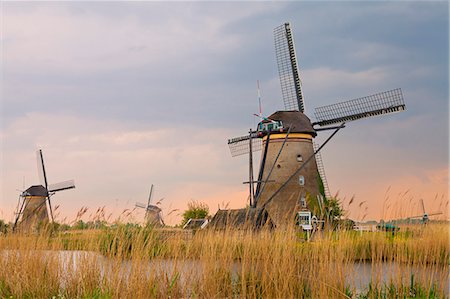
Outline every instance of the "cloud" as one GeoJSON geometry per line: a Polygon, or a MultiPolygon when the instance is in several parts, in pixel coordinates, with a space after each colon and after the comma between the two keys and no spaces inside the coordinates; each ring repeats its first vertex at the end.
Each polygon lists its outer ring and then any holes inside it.
{"type": "MultiPolygon", "coordinates": [[[[237,31],[225,30],[230,24],[271,10],[281,5],[251,5],[243,4],[238,11],[234,5],[201,5],[185,3],[174,4],[148,3],[143,4],[133,3],[116,3],[108,6],[85,3],[81,5],[75,4],[59,3],[34,5],[32,10],[22,9],[31,6],[18,3],[7,3],[5,9],[4,50],[7,56],[6,71],[38,74],[43,71],[47,73],[68,74],[100,73],[149,66],[158,69],[173,69],[172,75],[212,68],[210,64],[214,58],[222,56],[227,53],[239,51],[240,47],[245,43],[244,36],[237,31]]],[[[217,60],[215,65],[220,67],[221,61],[217,60]]]]}
{"type": "MultiPolygon", "coordinates": [[[[133,119],[158,122],[211,122],[209,114],[215,114],[213,109],[222,109],[227,117],[234,117],[233,108],[226,102],[240,92],[222,77],[239,77],[240,68],[230,68],[230,61],[248,44],[247,39],[241,32],[228,30],[227,26],[244,18],[270,10],[273,5],[243,5],[236,13],[225,15],[225,11],[235,9],[226,5],[218,6],[187,4],[168,4],[148,3],[144,5],[131,3],[108,6],[86,3],[82,5],[62,3],[56,4],[27,5],[18,3],[5,4],[5,21],[3,50],[5,61],[2,67],[4,76],[2,101],[4,105],[6,122],[27,112],[35,111],[94,116],[98,118],[133,119]],[[173,119],[160,116],[174,114],[173,119]]],[[[223,122],[227,121],[224,116],[216,119],[223,122]]]]}
{"type": "MultiPolygon", "coordinates": [[[[299,59],[308,116],[312,116],[313,108],[402,86],[408,109],[404,113],[350,123],[324,150],[323,156],[331,188],[346,196],[354,195],[376,208],[386,188],[396,182],[401,186],[430,184],[440,190],[442,182],[439,170],[448,168],[448,3],[323,3],[303,2],[223,3],[87,2],[51,3],[7,2],[2,11],[2,92],[1,97],[2,187],[2,209],[10,218],[25,175],[26,186],[36,181],[36,165],[33,149],[42,145],[51,180],[57,181],[75,177],[77,189],[59,193],[54,200],[61,204],[61,213],[70,218],[80,206],[106,206],[116,214],[146,198],[150,183],[157,185],[157,193],[166,198],[163,209],[182,208],[190,198],[204,200],[214,209],[217,203],[230,201],[235,207],[245,205],[246,189],[241,183],[247,175],[246,158],[230,159],[225,142],[227,138],[242,135],[258,123],[251,115],[257,111],[256,80],[261,82],[264,115],[283,108],[273,49],[272,28],[288,20],[292,22],[299,59]]],[[[326,133],[322,132],[316,141],[324,140],[326,133]]]]}
{"type": "MultiPolygon", "coordinates": [[[[191,59],[202,48],[203,54],[218,55],[224,51],[229,51],[236,47],[238,43],[237,36],[219,36],[217,32],[221,26],[209,18],[202,18],[203,24],[189,22],[189,17],[168,19],[164,26],[166,30],[161,30],[161,23],[149,17],[144,24],[131,14],[116,18],[112,18],[97,14],[92,11],[81,14],[72,14],[68,7],[51,5],[38,7],[33,13],[16,13],[6,14],[5,47],[8,60],[5,71],[12,71],[8,66],[14,66],[14,71],[25,71],[35,73],[41,73],[44,69],[46,73],[67,73],[104,72],[131,68],[149,64],[156,68],[167,67],[176,68],[180,71],[192,69],[199,62],[191,59]],[[201,28],[201,34],[195,34],[201,28]],[[183,50],[179,51],[181,44],[183,50]],[[33,49],[32,54],[28,49],[33,49]]],[[[197,59],[201,60],[204,56],[199,54],[197,59]]]]}
{"type": "Polygon", "coordinates": [[[238,198],[244,189],[239,179],[246,175],[245,165],[238,159],[231,159],[225,140],[231,131],[190,126],[157,129],[147,128],[134,128],[121,123],[108,122],[62,115],[50,115],[38,113],[33,113],[19,119],[3,131],[4,174],[3,206],[12,212],[17,196],[16,188],[21,187],[22,177],[26,177],[26,186],[37,183],[35,155],[32,150],[37,145],[43,149],[49,180],[53,182],[74,178],[78,188],[56,194],[55,199],[61,206],[60,212],[70,219],[80,207],[110,206],[117,201],[116,215],[123,209],[132,207],[135,201],[145,200],[150,183],[155,183],[159,195],[166,198],[163,208],[167,210],[170,205],[179,208],[184,207],[189,199],[199,199],[213,205],[222,201],[245,205],[245,197],[238,198]],[[42,131],[39,126],[45,126],[46,130],[42,131]]]}

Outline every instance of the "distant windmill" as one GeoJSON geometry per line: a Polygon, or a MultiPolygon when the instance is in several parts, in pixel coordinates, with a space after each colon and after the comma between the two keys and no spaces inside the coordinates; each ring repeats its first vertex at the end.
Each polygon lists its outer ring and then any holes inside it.
{"type": "MultiPolygon", "coordinates": [[[[137,202],[135,206],[138,208],[142,208],[145,209],[145,219],[147,224],[154,226],[158,226],[160,227],[165,225],[162,218],[161,213],[162,210],[157,206],[156,205],[152,205],[151,202],[153,194],[153,185],[152,183],[150,190],[150,192],[147,205],[137,202]]],[[[158,201],[161,202],[162,199],[158,201]]]]}
{"type": "Polygon", "coordinates": [[[250,207],[255,208],[266,209],[276,225],[293,223],[295,213],[300,210],[309,210],[318,215],[323,195],[329,195],[322,161],[318,155],[323,146],[348,122],[368,117],[403,111],[405,106],[401,90],[396,89],[368,96],[315,109],[316,122],[312,122],[304,113],[305,109],[304,100],[291,27],[290,23],[286,23],[274,29],[274,41],[282,94],[285,110],[278,111],[263,119],[257,126],[256,130],[249,129],[250,134],[227,140],[232,156],[249,154],[249,187],[250,207]],[[317,136],[317,132],[325,130],[335,130],[323,144],[314,148],[313,139],[317,136]],[[262,150],[259,172],[257,179],[253,178],[253,151],[262,150]]]}
{"type": "Polygon", "coordinates": [[[435,216],[443,214],[442,212],[426,213],[424,204],[423,199],[420,199],[421,206],[422,212],[424,214],[420,215],[409,217],[409,219],[420,219],[421,217],[423,225],[424,224],[427,224],[430,216],[435,216]]]}
{"type": "Polygon", "coordinates": [[[14,230],[18,227],[24,230],[29,230],[34,228],[38,225],[47,224],[49,221],[49,213],[50,215],[50,219],[53,223],[54,219],[53,211],[50,198],[57,192],[69,189],[75,188],[74,181],[72,180],[62,182],[50,185],[48,185],[47,174],[45,168],[43,155],[41,148],[37,152],[38,172],[41,184],[42,185],[33,185],[20,194],[13,229],[14,230]]]}

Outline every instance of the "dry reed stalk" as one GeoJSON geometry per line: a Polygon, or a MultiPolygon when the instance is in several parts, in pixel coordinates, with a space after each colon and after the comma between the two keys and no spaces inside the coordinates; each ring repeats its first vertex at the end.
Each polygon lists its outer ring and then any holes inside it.
{"type": "MultiPolygon", "coordinates": [[[[382,295],[387,291],[381,275],[387,268],[400,265],[407,270],[421,269],[414,277],[414,282],[425,293],[437,292],[440,297],[446,297],[449,250],[449,226],[433,224],[426,226],[406,226],[395,236],[380,232],[363,234],[351,231],[325,232],[316,236],[313,242],[302,242],[296,230],[255,232],[230,230],[220,231],[201,231],[190,237],[181,231],[160,231],[142,228],[131,228],[121,225],[113,229],[79,231],[54,235],[34,235],[8,234],[0,237],[0,275],[0,297],[27,297],[48,298],[54,296],[63,296],[68,298],[87,297],[139,298],[180,297],[220,298],[241,297],[251,298],[260,297],[276,298],[285,297],[344,298],[356,293],[356,289],[350,285],[349,277],[354,274],[354,262],[367,261],[372,265],[371,296],[382,295]],[[64,261],[60,256],[62,250],[84,250],[74,257],[64,261]]],[[[411,290],[405,287],[409,283],[400,273],[396,273],[390,280],[398,295],[406,296],[411,290]]]]}

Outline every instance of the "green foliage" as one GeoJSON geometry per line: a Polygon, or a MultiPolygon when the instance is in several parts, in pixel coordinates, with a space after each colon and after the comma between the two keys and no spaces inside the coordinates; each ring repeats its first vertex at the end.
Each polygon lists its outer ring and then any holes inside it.
{"type": "Polygon", "coordinates": [[[0,219],[0,234],[6,234],[9,228],[9,226],[6,222],[5,224],[5,221],[0,219]]]}
{"type": "Polygon", "coordinates": [[[0,280],[0,298],[13,298],[13,293],[8,285],[4,280],[0,280]]]}
{"type": "Polygon", "coordinates": [[[324,215],[327,220],[333,222],[340,219],[344,214],[344,210],[340,202],[337,198],[324,198],[324,211],[325,215],[324,215]]]}
{"type": "Polygon", "coordinates": [[[338,225],[341,230],[352,230],[355,225],[355,222],[353,220],[349,219],[342,219],[338,221],[338,225]]]}
{"type": "Polygon", "coordinates": [[[66,231],[70,230],[71,227],[67,224],[60,224],[59,227],[59,231],[66,231]]]}
{"type": "Polygon", "coordinates": [[[98,220],[85,222],[82,220],[78,220],[72,227],[72,229],[76,230],[93,229],[103,229],[107,227],[107,222],[105,221],[98,220]]]}
{"type": "Polygon", "coordinates": [[[86,223],[82,220],[78,220],[72,227],[72,229],[79,230],[87,229],[88,228],[86,223]]]}
{"type": "Polygon", "coordinates": [[[382,298],[440,298],[438,288],[434,283],[428,290],[424,286],[414,282],[414,277],[412,274],[411,279],[411,285],[395,285],[392,281],[389,283],[384,283],[380,286],[374,286],[371,282],[367,289],[357,295],[357,299],[382,298]]]}
{"type": "Polygon", "coordinates": [[[182,214],[183,220],[182,218],[181,226],[185,225],[189,219],[202,219],[207,217],[209,213],[209,209],[208,205],[202,202],[191,200],[188,204],[188,209],[182,214]]]}
{"type": "MultiPolygon", "coordinates": [[[[324,200],[323,205],[324,203],[324,209],[321,216],[329,223],[330,223],[334,226],[340,225],[339,220],[344,216],[345,212],[339,200],[335,197],[326,198],[325,191],[324,183],[318,171],[317,173],[317,179],[319,188],[319,192],[322,196],[324,200]]],[[[317,215],[319,211],[317,208],[313,210],[317,215]]]]}
{"type": "Polygon", "coordinates": [[[319,192],[324,198],[326,197],[325,193],[325,189],[324,184],[319,172],[317,172],[317,179],[319,188],[319,192]]]}
{"type": "Polygon", "coordinates": [[[91,229],[103,229],[107,227],[107,222],[105,221],[100,220],[97,220],[93,221],[89,221],[86,223],[88,228],[91,229]]]}

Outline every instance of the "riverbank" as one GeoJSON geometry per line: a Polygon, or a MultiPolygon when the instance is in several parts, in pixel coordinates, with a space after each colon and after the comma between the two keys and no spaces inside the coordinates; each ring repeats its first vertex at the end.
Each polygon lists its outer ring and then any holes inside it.
{"type": "Polygon", "coordinates": [[[95,297],[99,298],[120,297],[246,297],[306,297],[323,298],[348,297],[352,298],[406,296],[446,298],[448,293],[449,229],[447,224],[422,226],[402,227],[401,233],[395,235],[378,232],[361,233],[352,231],[329,232],[316,237],[313,242],[303,242],[296,231],[262,231],[257,233],[237,231],[204,231],[194,234],[183,231],[165,231],[119,226],[113,229],[74,232],[40,236],[8,235],[0,237],[0,267],[5,270],[0,272],[0,297],[95,297]]]}

